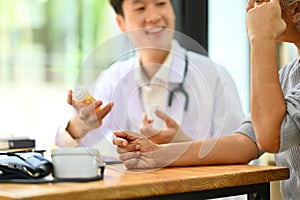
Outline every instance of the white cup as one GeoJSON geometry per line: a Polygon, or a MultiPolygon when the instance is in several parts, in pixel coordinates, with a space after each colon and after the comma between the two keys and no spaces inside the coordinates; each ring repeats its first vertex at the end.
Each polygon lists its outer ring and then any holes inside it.
{"type": "Polygon", "coordinates": [[[75,178],[91,178],[99,176],[99,168],[103,166],[103,163],[101,162],[99,150],[95,149],[88,148],[82,147],[65,147],[63,148],[53,149],[51,153],[53,168],[53,177],[62,179],[75,178]]]}

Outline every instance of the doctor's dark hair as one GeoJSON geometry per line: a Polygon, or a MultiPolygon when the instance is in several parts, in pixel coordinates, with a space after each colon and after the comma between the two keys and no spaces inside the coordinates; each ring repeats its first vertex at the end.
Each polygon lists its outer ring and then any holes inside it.
{"type": "Polygon", "coordinates": [[[110,0],[110,3],[114,10],[116,14],[118,14],[122,16],[124,16],[123,10],[122,7],[123,0],[110,0]]]}
{"type": "MultiPolygon", "coordinates": [[[[124,0],[109,0],[111,5],[113,8],[116,14],[118,14],[122,16],[124,16],[124,13],[122,8],[122,4],[124,0]]],[[[172,0],[169,1],[172,3],[172,0]]]]}

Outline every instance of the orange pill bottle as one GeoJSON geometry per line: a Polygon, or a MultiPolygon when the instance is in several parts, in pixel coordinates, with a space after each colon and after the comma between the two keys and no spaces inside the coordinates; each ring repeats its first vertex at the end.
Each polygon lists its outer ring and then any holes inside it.
{"type": "MultiPolygon", "coordinates": [[[[94,97],[91,95],[87,89],[87,88],[80,86],[76,86],[73,93],[73,100],[74,104],[82,106],[86,106],[91,104],[95,102],[96,101],[94,97]]],[[[100,107],[99,107],[95,109],[95,113],[96,112],[100,110],[100,107]]]]}

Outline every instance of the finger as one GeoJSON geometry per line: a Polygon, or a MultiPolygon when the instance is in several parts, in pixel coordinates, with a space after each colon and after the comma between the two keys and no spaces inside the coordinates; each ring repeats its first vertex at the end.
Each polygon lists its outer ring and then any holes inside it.
{"type": "Polygon", "coordinates": [[[85,116],[89,114],[94,113],[95,109],[96,108],[101,106],[103,102],[99,100],[100,101],[97,101],[87,106],[82,109],[82,114],[85,116]]]}
{"type": "Polygon", "coordinates": [[[119,147],[124,147],[128,146],[128,141],[123,138],[117,137],[113,139],[113,144],[118,146],[119,147]]]}
{"type": "Polygon", "coordinates": [[[84,109],[84,106],[80,104],[75,103],[72,99],[71,101],[72,103],[71,104],[78,114],[82,109],[83,107],[84,109]]]}
{"type": "Polygon", "coordinates": [[[154,136],[160,131],[157,129],[153,128],[153,126],[149,125],[150,126],[146,126],[142,128],[140,129],[142,130],[140,130],[142,134],[143,135],[149,138],[154,136]]]}
{"type": "Polygon", "coordinates": [[[116,151],[117,151],[118,154],[122,154],[130,152],[131,151],[128,151],[125,149],[121,147],[117,147],[116,151]]]}
{"type": "Polygon", "coordinates": [[[173,127],[177,125],[176,121],[174,120],[165,113],[158,109],[156,109],[155,112],[156,116],[163,120],[166,123],[167,127],[173,127]]]}
{"type": "Polygon", "coordinates": [[[117,138],[118,137],[122,138],[130,142],[131,141],[132,141],[141,137],[141,134],[131,131],[125,130],[121,131],[115,131],[114,134],[117,138]]]}
{"type": "Polygon", "coordinates": [[[135,132],[127,130],[124,130],[124,133],[125,131],[127,135],[127,139],[130,141],[136,140],[137,139],[143,137],[140,133],[135,132]]]}
{"type": "Polygon", "coordinates": [[[130,158],[132,159],[125,160],[123,163],[127,169],[137,169],[138,167],[138,166],[140,159],[138,158],[130,158]]]}
{"type": "Polygon", "coordinates": [[[262,3],[262,1],[260,1],[254,0],[254,8],[262,3]]]}
{"type": "Polygon", "coordinates": [[[146,126],[147,124],[148,126],[148,121],[147,114],[145,113],[143,113],[142,120],[142,127],[146,126]]]}
{"type": "Polygon", "coordinates": [[[258,6],[264,4],[269,2],[265,2],[265,0],[254,0],[254,8],[258,6]]]}
{"type": "Polygon", "coordinates": [[[133,144],[128,144],[126,147],[122,147],[118,146],[117,149],[117,153],[120,154],[126,153],[129,152],[139,151],[140,150],[139,146],[140,148],[140,145],[133,144]]]}
{"type": "Polygon", "coordinates": [[[280,0],[270,0],[271,3],[272,1],[272,3],[280,5],[280,0]]]}
{"type": "Polygon", "coordinates": [[[112,103],[114,102],[110,102],[106,104],[103,108],[98,111],[97,112],[97,118],[99,119],[103,119],[111,110],[114,104],[112,103]]]}
{"type": "Polygon", "coordinates": [[[145,126],[149,125],[153,123],[153,119],[149,119],[146,113],[143,113],[142,123],[142,127],[141,128],[145,126]]]}
{"type": "Polygon", "coordinates": [[[127,138],[128,134],[124,131],[115,131],[114,134],[116,137],[125,138],[127,138]]]}
{"type": "Polygon", "coordinates": [[[127,152],[119,155],[120,160],[124,162],[125,162],[131,159],[135,158],[139,158],[140,156],[140,152],[138,151],[135,151],[131,152],[127,152]]]}
{"type": "Polygon", "coordinates": [[[72,105],[72,96],[73,92],[74,91],[70,90],[69,89],[67,99],[67,103],[70,105],[72,105]]]}

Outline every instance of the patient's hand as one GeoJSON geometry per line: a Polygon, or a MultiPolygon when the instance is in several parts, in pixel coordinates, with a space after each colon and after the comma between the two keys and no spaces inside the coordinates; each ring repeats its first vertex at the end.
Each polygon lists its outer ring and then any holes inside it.
{"type": "Polygon", "coordinates": [[[153,168],[158,166],[157,159],[158,151],[161,147],[150,140],[146,137],[138,133],[130,131],[118,131],[114,133],[115,137],[113,140],[113,144],[117,145],[117,150],[120,159],[128,169],[135,168],[153,168]]]}

